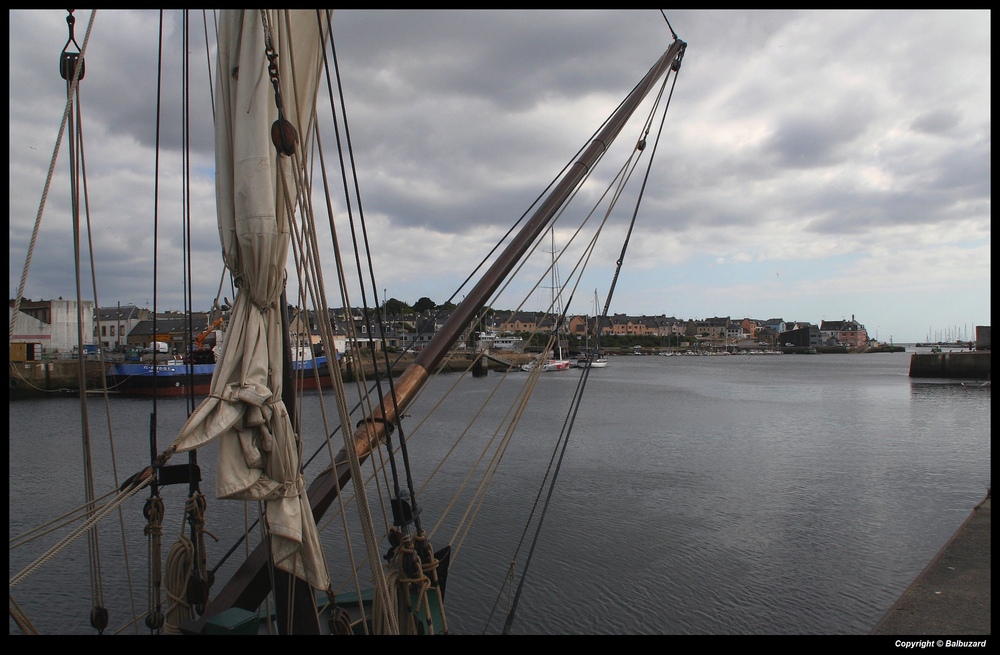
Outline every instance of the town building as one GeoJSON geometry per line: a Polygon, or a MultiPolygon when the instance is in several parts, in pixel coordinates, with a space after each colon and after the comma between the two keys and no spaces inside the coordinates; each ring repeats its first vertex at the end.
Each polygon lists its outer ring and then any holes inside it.
{"type": "Polygon", "coordinates": [[[850,320],[832,321],[822,321],[819,329],[824,345],[842,345],[851,348],[857,348],[865,346],[869,342],[868,334],[864,326],[855,320],[854,314],[850,320]]]}
{"type": "MultiPolygon", "coordinates": [[[[777,318],[763,320],[749,317],[735,320],[728,316],[693,319],[616,313],[610,316],[568,315],[562,327],[566,335],[580,339],[597,336],[680,338],[712,348],[764,345],[778,348],[787,344],[803,347],[840,346],[857,350],[869,344],[868,333],[852,314],[851,320],[823,321],[820,326],[777,318]]],[[[180,355],[192,348],[208,349],[215,345],[225,326],[216,313],[164,312],[154,318],[149,310],[131,305],[118,305],[92,310],[92,303],[85,301],[82,306],[84,325],[84,348],[97,354],[145,348],[155,341],[166,342],[171,352],[180,355]]],[[[435,310],[388,315],[384,307],[377,312],[346,308],[328,310],[335,349],[345,353],[354,337],[360,340],[364,349],[422,351],[450,316],[450,311],[435,310]]],[[[40,353],[73,353],[78,346],[76,302],[61,300],[23,301],[11,342],[26,359],[40,353]]],[[[555,318],[546,312],[490,310],[457,341],[456,348],[466,347],[480,331],[509,337],[552,332],[555,318]]],[[[314,311],[299,311],[289,305],[289,334],[294,346],[308,346],[322,355],[320,324],[314,311]]]]}
{"type": "MultiPolygon", "coordinates": [[[[81,346],[87,351],[94,350],[94,314],[92,301],[83,301],[79,304],[74,300],[60,299],[33,301],[29,299],[22,299],[19,306],[20,311],[16,319],[14,332],[10,340],[10,344],[29,344],[33,353],[53,355],[68,355],[76,353],[81,346]]],[[[9,318],[13,317],[14,301],[10,300],[9,318]]]]}
{"type": "Polygon", "coordinates": [[[120,305],[98,308],[95,320],[95,342],[99,344],[105,352],[124,352],[128,346],[128,334],[142,321],[151,319],[153,314],[150,310],[132,305],[120,305]]]}

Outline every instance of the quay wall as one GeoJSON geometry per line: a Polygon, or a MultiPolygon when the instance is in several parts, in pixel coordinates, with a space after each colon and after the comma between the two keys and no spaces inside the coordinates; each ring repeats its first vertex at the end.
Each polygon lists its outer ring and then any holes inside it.
{"type": "Polygon", "coordinates": [[[904,592],[869,634],[893,637],[893,641],[901,636],[985,637],[991,635],[991,497],[988,489],[985,499],[973,509],[970,515],[951,538],[904,592]]]}
{"type": "MultiPolygon", "coordinates": [[[[9,362],[9,397],[16,398],[49,395],[59,393],[78,393],[79,389],[78,363],[74,360],[59,360],[49,361],[37,361],[9,362]]],[[[97,360],[85,361],[85,382],[87,390],[99,390],[103,388],[105,364],[97,360]]]]}
{"type": "MultiPolygon", "coordinates": [[[[42,360],[38,361],[9,361],[9,399],[37,397],[56,394],[79,394],[78,364],[76,360],[42,360]]],[[[363,374],[366,379],[373,379],[376,374],[376,364],[381,375],[385,368],[384,356],[380,352],[374,364],[370,357],[360,357],[355,361],[345,361],[341,367],[344,381],[353,381],[363,374]]],[[[85,364],[85,382],[87,391],[98,392],[104,388],[105,363],[97,360],[87,360],[85,364]]],[[[509,366],[518,366],[531,360],[532,356],[518,353],[504,357],[504,362],[490,361],[479,370],[505,371],[509,366]]],[[[439,370],[447,372],[463,372],[473,365],[470,357],[462,355],[450,359],[441,364],[439,370]]],[[[398,376],[415,358],[410,354],[397,360],[397,356],[390,353],[393,375],[398,376]]]]}
{"type": "Polygon", "coordinates": [[[991,351],[956,351],[954,352],[928,353],[912,353],[911,358],[909,376],[915,378],[935,378],[989,380],[991,373],[991,351]]]}

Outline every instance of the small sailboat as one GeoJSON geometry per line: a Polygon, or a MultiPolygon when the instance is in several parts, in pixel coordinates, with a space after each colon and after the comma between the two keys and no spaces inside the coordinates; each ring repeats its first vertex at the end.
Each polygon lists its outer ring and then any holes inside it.
{"type": "Polygon", "coordinates": [[[580,368],[605,368],[608,364],[608,357],[600,352],[600,335],[602,328],[603,314],[600,310],[600,307],[596,288],[595,290],[594,297],[594,306],[595,314],[592,327],[588,326],[587,336],[585,350],[576,361],[576,366],[580,368]],[[593,347],[591,347],[590,338],[591,331],[594,332],[595,338],[593,347]]]}
{"type": "Polygon", "coordinates": [[[572,360],[563,359],[560,352],[559,357],[549,358],[539,358],[532,362],[522,365],[522,370],[528,372],[532,372],[540,368],[542,372],[564,371],[571,368],[572,360]]]}
{"type": "Polygon", "coordinates": [[[550,229],[549,233],[551,242],[551,263],[549,268],[551,276],[551,301],[549,307],[549,313],[552,329],[549,341],[542,353],[533,361],[523,365],[522,370],[528,372],[539,370],[543,372],[565,371],[573,367],[573,360],[565,358],[563,353],[564,341],[564,332],[562,328],[565,318],[561,300],[562,293],[559,281],[555,246],[554,241],[554,230],[550,229]]]}

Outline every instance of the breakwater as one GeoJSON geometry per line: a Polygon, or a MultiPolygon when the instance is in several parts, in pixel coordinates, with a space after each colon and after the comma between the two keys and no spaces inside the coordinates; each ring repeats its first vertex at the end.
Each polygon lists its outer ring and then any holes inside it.
{"type": "Polygon", "coordinates": [[[960,352],[916,353],[912,354],[909,372],[909,376],[915,378],[937,378],[958,379],[991,380],[991,351],[962,351],[960,352]]]}

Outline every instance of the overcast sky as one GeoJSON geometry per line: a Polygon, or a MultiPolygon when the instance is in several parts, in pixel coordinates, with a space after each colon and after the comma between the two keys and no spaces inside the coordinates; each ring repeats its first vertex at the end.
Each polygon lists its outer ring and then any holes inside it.
{"type": "MultiPolygon", "coordinates": [[[[747,11],[668,11],[670,26],[688,46],[632,242],[610,312],[696,318],[727,316],[814,322],[855,318],[882,341],[973,336],[974,325],[990,325],[991,13],[984,11],[747,11]]],[[[365,211],[376,236],[379,283],[388,295],[413,304],[423,295],[442,303],[665,50],[673,38],[660,11],[340,11],[333,21],[365,211]]],[[[153,204],[158,12],[98,11],[88,46],[81,115],[100,305],[152,305],[153,217],[159,218],[160,262],[159,309],[180,309],[180,233],[178,64],[163,68],[170,98],[162,111],[161,200],[155,215],[153,204]]],[[[9,12],[10,102],[10,297],[17,292],[65,104],[65,84],[58,74],[59,56],[68,40],[65,9],[9,12]]],[[[211,115],[206,95],[191,95],[194,309],[207,309],[217,292],[222,271],[213,204],[211,115]]],[[[64,145],[54,171],[24,295],[29,298],[75,297],[69,211],[68,156],[64,145]]],[[[179,52],[180,13],[166,15],[167,54],[179,52]]],[[[201,50],[192,57],[193,86],[206,86],[205,55],[201,50]]],[[[76,44],[83,45],[91,12],[77,10],[76,44]]],[[[204,41],[201,12],[191,15],[195,38],[204,41]]]]}

